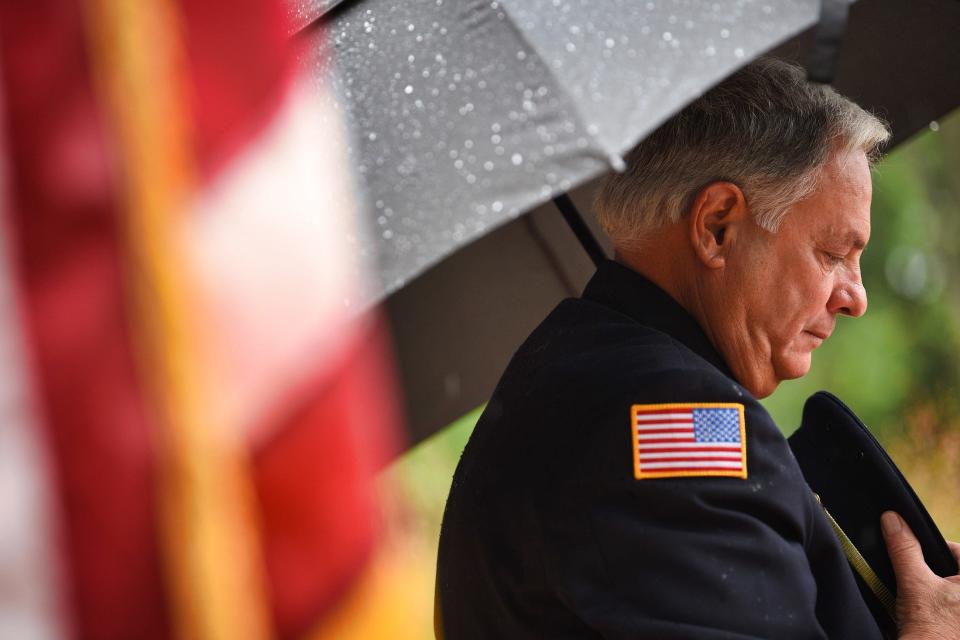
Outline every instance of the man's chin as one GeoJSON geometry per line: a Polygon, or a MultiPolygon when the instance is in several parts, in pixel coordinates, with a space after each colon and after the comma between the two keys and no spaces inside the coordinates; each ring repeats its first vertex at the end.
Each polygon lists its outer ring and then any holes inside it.
{"type": "Polygon", "coordinates": [[[770,380],[751,388],[748,387],[748,390],[755,399],[763,399],[771,395],[775,390],[779,384],[779,381],[775,380],[770,380]]]}
{"type": "Polygon", "coordinates": [[[755,398],[760,399],[767,397],[773,393],[782,381],[799,378],[807,374],[811,366],[811,352],[804,352],[799,354],[795,353],[776,359],[763,368],[734,371],[735,377],[739,383],[747,389],[755,398]]]}
{"type": "Polygon", "coordinates": [[[795,354],[782,360],[776,367],[776,376],[781,381],[795,379],[805,376],[811,369],[812,355],[809,351],[802,354],[795,354]]]}

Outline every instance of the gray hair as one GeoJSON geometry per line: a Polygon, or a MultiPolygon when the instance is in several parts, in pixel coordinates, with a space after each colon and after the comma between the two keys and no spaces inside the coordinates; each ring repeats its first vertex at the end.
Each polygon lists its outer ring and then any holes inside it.
{"type": "Polygon", "coordinates": [[[773,58],[762,58],[742,68],[664,123],[627,155],[626,171],[610,175],[603,183],[594,205],[598,220],[616,245],[640,240],[647,231],[682,218],[701,189],[711,182],[721,180],[736,183],[743,191],[757,224],[774,233],[791,206],[815,192],[822,168],[834,154],[862,150],[872,163],[891,134],[885,123],[827,86],[808,82],[801,68],[773,58]]]}

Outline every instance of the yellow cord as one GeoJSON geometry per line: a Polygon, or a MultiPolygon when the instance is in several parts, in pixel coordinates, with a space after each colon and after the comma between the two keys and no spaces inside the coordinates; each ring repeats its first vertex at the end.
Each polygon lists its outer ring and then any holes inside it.
{"type": "Polygon", "coordinates": [[[895,613],[895,598],[856,547],[822,503],[818,494],[814,494],[834,532],[846,557],[851,565],[881,603],[893,621],[896,620],[895,613]]]}

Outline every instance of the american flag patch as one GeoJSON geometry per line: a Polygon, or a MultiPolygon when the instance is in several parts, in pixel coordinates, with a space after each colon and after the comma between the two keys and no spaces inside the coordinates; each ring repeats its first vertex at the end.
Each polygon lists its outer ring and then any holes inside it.
{"type": "Polygon", "coordinates": [[[708,476],[747,477],[744,408],[740,403],[690,403],[674,404],[633,405],[631,409],[631,423],[634,459],[634,474],[637,479],[673,477],[708,476]]]}

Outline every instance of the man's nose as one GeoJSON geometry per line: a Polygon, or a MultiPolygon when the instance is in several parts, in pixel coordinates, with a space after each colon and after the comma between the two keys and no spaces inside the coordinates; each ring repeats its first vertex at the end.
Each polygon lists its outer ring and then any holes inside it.
{"type": "Polygon", "coordinates": [[[867,309],[867,293],[862,283],[859,279],[840,282],[834,289],[828,302],[828,310],[834,314],[841,314],[853,317],[861,317],[867,309]]]}

